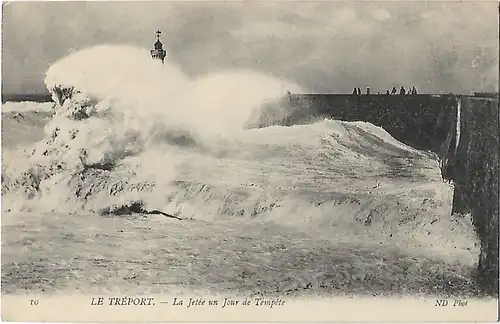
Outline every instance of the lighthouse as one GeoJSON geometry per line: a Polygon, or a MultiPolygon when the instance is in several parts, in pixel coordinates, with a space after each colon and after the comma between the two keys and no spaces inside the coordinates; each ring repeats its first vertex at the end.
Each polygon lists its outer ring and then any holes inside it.
{"type": "Polygon", "coordinates": [[[167,55],[167,54],[166,50],[163,49],[163,45],[160,40],[161,31],[159,30],[156,31],[156,36],[157,40],[154,44],[154,50],[153,48],[150,52],[153,59],[160,59],[162,62],[163,65],[164,61],[164,60],[167,55]]]}

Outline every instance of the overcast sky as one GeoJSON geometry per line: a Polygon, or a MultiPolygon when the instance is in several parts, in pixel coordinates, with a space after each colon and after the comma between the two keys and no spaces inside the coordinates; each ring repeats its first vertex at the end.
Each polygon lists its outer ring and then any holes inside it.
{"type": "Polygon", "coordinates": [[[401,85],[408,87],[416,85],[421,92],[451,92],[496,91],[498,86],[498,2],[377,2],[257,2],[253,3],[205,2],[20,2],[3,3],[3,18],[2,84],[4,93],[40,93],[44,91],[43,78],[48,65],[72,51],[103,43],[127,44],[150,48],[154,40],[154,30],[163,30],[162,40],[169,52],[169,59],[178,63],[186,73],[191,75],[234,68],[249,68],[289,79],[311,92],[351,92],[354,86],[362,88],[369,86],[375,92],[401,85]]]}

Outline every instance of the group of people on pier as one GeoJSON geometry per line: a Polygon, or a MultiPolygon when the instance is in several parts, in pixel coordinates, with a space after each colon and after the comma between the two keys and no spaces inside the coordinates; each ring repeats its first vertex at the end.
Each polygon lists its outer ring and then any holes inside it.
{"type": "MultiPolygon", "coordinates": [[[[396,94],[402,95],[406,95],[404,94],[411,95],[416,95],[417,93],[416,87],[414,85],[411,89],[407,90],[402,86],[401,87],[398,94],[398,90],[394,86],[391,91],[390,93],[387,89],[385,95],[398,95],[396,94]]],[[[362,93],[360,88],[354,88],[352,94],[355,95],[361,95],[362,93]]],[[[367,87],[366,91],[366,95],[370,95],[371,91],[369,87],[367,87]]],[[[378,94],[380,95],[380,91],[378,94]]]]}

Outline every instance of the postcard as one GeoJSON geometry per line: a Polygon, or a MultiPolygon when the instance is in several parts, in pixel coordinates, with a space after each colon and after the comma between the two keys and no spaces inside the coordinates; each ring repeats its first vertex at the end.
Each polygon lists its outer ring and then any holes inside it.
{"type": "Polygon", "coordinates": [[[313,1],[77,1],[13,1],[2,5],[2,93],[1,312],[3,321],[66,322],[482,322],[498,321],[499,111],[499,2],[313,1]]]}

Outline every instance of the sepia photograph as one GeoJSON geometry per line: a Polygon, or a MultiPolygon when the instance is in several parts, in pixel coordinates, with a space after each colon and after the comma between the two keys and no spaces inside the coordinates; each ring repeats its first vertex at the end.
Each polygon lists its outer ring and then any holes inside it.
{"type": "Polygon", "coordinates": [[[2,3],[1,106],[1,274],[2,319],[6,321],[163,321],[248,321],[275,322],[447,320],[498,321],[499,269],[499,3],[495,1],[125,1],[13,1],[2,3]],[[409,299],[421,304],[411,312],[412,304],[398,304],[409,299]]]}

